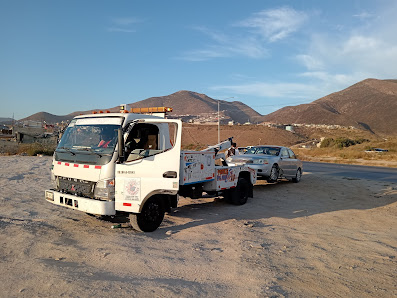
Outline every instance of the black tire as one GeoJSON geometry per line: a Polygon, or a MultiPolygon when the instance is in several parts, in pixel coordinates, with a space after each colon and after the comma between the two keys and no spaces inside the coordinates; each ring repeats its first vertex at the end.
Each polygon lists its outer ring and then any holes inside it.
{"type": "Polygon", "coordinates": [[[164,205],[159,197],[153,197],[148,199],[145,204],[141,212],[137,214],[132,212],[129,216],[131,226],[136,230],[140,232],[153,232],[159,227],[163,220],[165,212],[164,205]]]}
{"type": "Polygon", "coordinates": [[[228,189],[223,191],[223,196],[225,200],[227,203],[231,203],[232,199],[232,192],[235,190],[233,189],[228,189]]]}
{"type": "Polygon", "coordinates": [[[236,188],[234,188],[231,192],[229,201],[234,205],[244,205],[247,201],[249,196],[250,190],[250,183],[244,178],[239,178],[238,181],[236,188]]]}
{"type": "Polygon", "coordinates": [[[301,180],[302,172],[300,168],[298,168],[296,174],[294,178],[292,178],[292,182],[297,183],[299,183],[301,180]]]}
{"type": "Polygon", "coordinates": [[[267,182],[272,183],[277,182],[279,175],[279,169],[277,165],[273,165],[270,171],[270,174],[268,178],[267,177],[267,182]]]}

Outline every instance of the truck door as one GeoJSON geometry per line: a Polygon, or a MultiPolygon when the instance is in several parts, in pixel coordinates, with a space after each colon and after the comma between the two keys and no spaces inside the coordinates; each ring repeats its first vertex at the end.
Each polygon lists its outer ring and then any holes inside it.
{"type": "Polygon", "coordinates": [[[182,126],[180,120],[158,119],[147,119],[132,123],[128,127],[124,135],[125,149],[125,162],[116,165],[115,174],[115,209],[119,211],[124,211],[134,213],[140,213],[144,204],[152,196],[165,194],[176,195],[179,189],[180,154],[181,142],[181,132],[182,126]]]}

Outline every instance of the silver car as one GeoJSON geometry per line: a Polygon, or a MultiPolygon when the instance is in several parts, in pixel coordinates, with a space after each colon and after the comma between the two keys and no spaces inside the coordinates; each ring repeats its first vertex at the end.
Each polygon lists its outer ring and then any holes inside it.
{"type": "Polygon", "coordinates": [[[236,155],[227,158],[227,165],[240,165],[245,164],[251,168],[256,170],[258,177],[264,177],[269,182],[275,182],[280,178],[284,177],[297,183],[301,180],[302,172],[303,171],[302,162],[298,159],[290,148],[279,146],[274,146],[263,145],[259,146],[254,146],[249,148],[244,154],[236,155]]]}

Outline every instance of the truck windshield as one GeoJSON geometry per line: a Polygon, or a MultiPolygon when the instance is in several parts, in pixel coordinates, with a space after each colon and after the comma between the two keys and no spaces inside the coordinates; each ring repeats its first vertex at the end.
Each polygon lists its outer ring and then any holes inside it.
{"type": "Polygon", "coordinates": [[[97,119],[89,121],[78,121],[86,119],[76,119],[78,120],[73,120],[64,133],[55,152],[55,159],[58,161],[66,161],[79,163],[83,163],[103,165],[107,163],[112,159],[114,150],[117,143],[117,132],[120,127],[120,124],[111,123],[116,121],[107,121],[108,123],[102,123],[97,119]]]}

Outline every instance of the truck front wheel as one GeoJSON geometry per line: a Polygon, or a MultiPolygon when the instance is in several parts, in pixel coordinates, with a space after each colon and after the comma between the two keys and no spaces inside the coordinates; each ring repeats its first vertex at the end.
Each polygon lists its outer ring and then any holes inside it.
{"type": "Polygon", "coordinates": [[[136,230],[142,232],[153,232],[159,227],[162,222],[164,217],[165,211],[164,205],[161,199],[157,197],[153,197],[148,199],[145,204],[141,212],[137,214],[135,213],[130,214],[129,217],[131,226],[136,230]]]}

